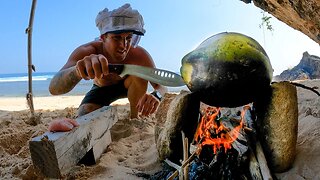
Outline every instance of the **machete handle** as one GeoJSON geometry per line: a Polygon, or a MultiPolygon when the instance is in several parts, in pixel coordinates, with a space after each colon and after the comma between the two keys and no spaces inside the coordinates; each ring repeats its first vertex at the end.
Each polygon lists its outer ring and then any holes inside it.
{"type": "Polygon", "coordinates": [[[124,68],[124,65],[120,64],[108,64],[109,73],[115,73],[119,75],[121,74],[124,68]]]}

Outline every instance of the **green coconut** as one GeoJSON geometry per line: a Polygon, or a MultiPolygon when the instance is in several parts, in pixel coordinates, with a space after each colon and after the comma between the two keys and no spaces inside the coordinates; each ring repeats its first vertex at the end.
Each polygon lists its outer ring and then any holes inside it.
{"type": "Polygon", "coordinates": [[[267,92],[271,82],[273,74],[273,70],[267,54],[260,44],[252,38],[242,34],[233,32],[224,32],[212,36],[204,41],[194,50],[182,58],[182,65],[180,69],[181,75],[189,89],[193,92],[198,94],[201,101],[207,104],[217,106],[232,107],[244,105],[254,101],[258,98],[264,95],[264,92],[267,92]]]}

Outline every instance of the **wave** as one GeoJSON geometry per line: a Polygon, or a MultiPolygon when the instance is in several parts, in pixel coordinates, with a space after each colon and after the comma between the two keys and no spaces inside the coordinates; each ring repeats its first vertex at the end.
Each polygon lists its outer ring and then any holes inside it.
{"type": "MultiPolygon", "coordinates": [[[[0,77],[0,83],[3,82],[21,82],[28,81],[28,76],[14,76],[12,77],[0,77]]],[[[52,75],[38,75],[37,77],[37,75],[32,77],[32,81],[45,81],[50,79],[54,76],[52,75]]]]}

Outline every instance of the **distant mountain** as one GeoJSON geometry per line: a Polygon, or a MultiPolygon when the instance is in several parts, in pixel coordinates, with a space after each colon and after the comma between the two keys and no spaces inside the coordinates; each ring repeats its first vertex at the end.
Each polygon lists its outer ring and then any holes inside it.
{"type": "Polygon", "coordinates": [[[309,53],[304,51],[303,56],[299,64],[296,66],[294,68],[283,71],[280,75],[275,76],[274,79],[276,81],[281,81],[285,80],[290,81],[296,80],[315,79],[320,79],[320,57],[313,55],[309,55],[309,53]]]}

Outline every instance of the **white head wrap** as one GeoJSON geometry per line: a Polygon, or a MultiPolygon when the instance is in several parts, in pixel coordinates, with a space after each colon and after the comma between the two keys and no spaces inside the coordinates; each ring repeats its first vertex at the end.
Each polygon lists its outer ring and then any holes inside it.
{"type": "Polygon", "coordinates": [[[143,19],[139,12],[137,10],[133,10],[130,5],[131,4],[124,4],[124,5],[118,8],[111,11],[110,11],[106,8],[98,13],[98,14],[95,21],[96,21],[96,26],[97,26],[99,30],[101,35],[110,32],[122,32],[131,31],[135,34],[140,35],[144,35],[145,31],[145,29],[143,29],[144,24],[143,19]]]}

